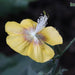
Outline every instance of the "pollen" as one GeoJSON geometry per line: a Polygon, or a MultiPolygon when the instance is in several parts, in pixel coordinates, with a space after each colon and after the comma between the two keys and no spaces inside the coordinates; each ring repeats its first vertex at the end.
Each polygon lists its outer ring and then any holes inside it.
{"type": "Polygon", "coordinates": [[[44,16],[40,16],[38,20],[37,18],[37,26],[35,32],[38,33],[39,32],[46,26],[48,18],[45,14],[44,16]]]}

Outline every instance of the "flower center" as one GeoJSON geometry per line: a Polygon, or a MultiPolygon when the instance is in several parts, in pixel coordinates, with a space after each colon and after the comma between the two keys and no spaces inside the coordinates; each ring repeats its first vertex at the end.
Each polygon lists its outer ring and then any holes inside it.
{"type": "Polygon", "coordinates": [[[37,25],[35,29],[34,28],[30,28],[27,30],[25,30],[25,37],[29,42],[30,40],[30,42],[34,40],[35,43],[37,43],[41,40],[44,40],[44,36],[40,34],[37,33],[39,32],[46,26],[48,17],[45,15],[44,16],[40,16],[40,17],[37,21],[37,25]]]}
{"type": "Polygon", "coordinates": [[[31,41],[34,40],[34,43],[37,44],[38,44],[39,40],[39,37],[38,39],[37,34],[34,30],[34,28],[30,33],[30,38],[32,38],[31,41]]]}
{"type": "Polygon", "coordinates": [[[36,34],[35,32],[31,32],[30,34],[33,38],[34,36],[35,38],[36,34]]]}

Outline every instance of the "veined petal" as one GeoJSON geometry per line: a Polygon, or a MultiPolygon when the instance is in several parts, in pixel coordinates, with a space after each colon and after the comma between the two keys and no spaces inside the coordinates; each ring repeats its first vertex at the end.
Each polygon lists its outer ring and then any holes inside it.
{"type": "Polygon", "coordinates": [[[55,54],[53,50],[51,49],[53,48],[51,48],[45,44],[44,43],[42,44],[35,44],[32,42],[27,42],[22,36],[22,35],[15,36],[9,35],[6,40],[8,45],[15,51],[23,55],[28,56],[37,62],[43,63],[44,62],[48,61],[53,58],[54,54],[55,54]]]}
{"type": "Polygon", "coordinates": [[[20,24],[16,22],[12,21],[8,22],[7,22],[5,26],[5,31],[9,34],[21,34],[23,32],[24,28],[20,26],[20,24]]]}
{"type": "Polygon", "coordinates": [[[25,19],[23,20],[22,20],[20,24],[22,25],[20,26],[23,26],[25,28],[30,28],[34,27],[35,28],[37,24],[36,22],[30,19],[25,19]]]}
{"type": "Polygon", "coordinates": [[[55,54],[52,48],[45,44],[44,43],[40,45],[41,44],[37,44],[31,43],[28,49],[28,52],[26,49],[25,55],[29,56],[31,58],[37,62],[43,63],[47,61],[48,61],[53,58],[54,54],[55,54]]]}
{"type": "Polygon", "coordinates": [[[51,27],[47,27],[43,29],[40,33],[45,37],[45,42],[46,42],[51,45],[56,45],[64,43],[63,42],[63,40],[60,34],[59,33],[54,27],[50,26],[51,27]]]}
{"type": "Polygon", "coordinates": [[[8,37],[7,35],[6,41],[9,46],[15,51],[23,55],[26,47],[28,47],[29,43],[27,40],[26,41],[22,35],[16,35],[18,36],[14,35],[9,35],[8,37]]]}

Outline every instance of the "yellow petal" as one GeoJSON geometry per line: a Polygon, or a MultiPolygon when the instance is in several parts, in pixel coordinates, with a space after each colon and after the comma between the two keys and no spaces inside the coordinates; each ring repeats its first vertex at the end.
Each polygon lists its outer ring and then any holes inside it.
{"type": "Polygon", "coordinates": [[[34,27],[35,28],[37,24],[36,22],[30,19],[25,19],[23,20],[22,20],[20,24],[22,25],[20,26],[23,26],[25,28],[29,28],[34,27]]]}
{"type": "Polygon", "coordinates": [[[32,42],[30,42],[26,41],[22,35],[16,35],[18,36],[14,35],[16,36],[10,35],[9,35],[6,40],[8,45],[15,51],[23,55],[28,56],[37,62],[43,63],[50,60],[51,59],[52,59],[55,53],[54,52],[52,49],[53,48],[51,48],[45,44],[44,43],[42,44],[35,44],[32,42]]]}
{"type": "Polygon", "coordinates": [[[14,35],[9,35],[8,37],[7,35],[6,41],[9,46],[15,51],[23,55],[24,53],[25,48],[29,46],[29,42],[28,42],[24,39],[23,35],[19,35],[15,36],[17,35],[12,36],[14,35]]]}
{"type": "Polygon", "coordinates": [[[50,26],[51,27],[47,27],[43,29],[40,33],[45,37],[45,42],[46,42],[51,45],[56,45],[64,43],[63,42],[63,40],[60,34],[59,33],[54,27],[50,26]]]}
{"type": "Polygon", "coordinates": [[[28,51],[26,49],[25,55],[26,55],[33,59],[34,61],[42,63],[46,62],[53,58],[54,54],[55,54],[51,47],[50,47],[45,44],[40,44],[42,45],[38,44],[31,43],[29,46],[28,51]]]}
{"type": "Polygon", "coordinates": [[[20,24],[16,22],[12,21],[11,22],[7,22],[5,26],[5,31],[9,34],[21,34],[23,32],[24,28],[20,26],[20,24]]]}

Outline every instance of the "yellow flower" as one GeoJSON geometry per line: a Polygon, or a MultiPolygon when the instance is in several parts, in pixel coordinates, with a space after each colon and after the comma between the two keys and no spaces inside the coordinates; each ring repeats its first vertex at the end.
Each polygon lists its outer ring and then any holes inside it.
{"type": "Polygon", "coordinates": [[[55,45],[62,44],[63,42],[61,35],[59,33],[54,27],[50,26],[45,28],[47,22],[47,18],[48,19],[46,15],[42,16],[37,20],[37,22],[32,21],[34,20],[29,19],[25,19],[20,22],[22,23],[13,22],[15,21],[7,22],[5,26],[5,30],[8,34],[7,38],[6,39],[7,44],[14,50],[19,53],[23,55],[28,56],[37,62],[43,63],[44,62],[48,61],[53,58],[55,54],[52,48],[45,44],[45,42],[53,46],[55,45]]]}

